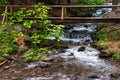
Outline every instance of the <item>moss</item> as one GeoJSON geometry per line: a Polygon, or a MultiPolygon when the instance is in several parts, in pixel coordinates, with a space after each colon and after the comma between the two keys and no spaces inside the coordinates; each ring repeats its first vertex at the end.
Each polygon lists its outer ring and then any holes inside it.
{"type": "Polygon", "coordinates": [[[68,45],[64,43],[57,43],[56,46],[56,48],[60,48],[63,49],[61,48],[65,49],[68,48],[68,45]]]}

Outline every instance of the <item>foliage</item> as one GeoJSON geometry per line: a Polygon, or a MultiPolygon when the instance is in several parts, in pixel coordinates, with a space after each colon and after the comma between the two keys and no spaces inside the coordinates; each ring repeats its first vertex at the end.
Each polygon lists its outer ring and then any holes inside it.
{"type": "Polygon", "coordinates": [[[96,44],[98,48],[102,49],[106,49],[108,46],[108,42],[100,40],[96,43],[96,44]]]}
{"type": "Polygon", "coordinates": [[[26,12],[26,16],[34,16],[34,18],[40,18],[41,20],[42,21],[36,20],[32,20],[26,21],[23,23],[26,29],[27,28],[32,28],[32,33],[30,34],[32,34],[31,38],[33,39],[33,43],[36,44],[40,43],[42,41],[49,39],[51,35],[55,36],[59,41],[59,35],[60,37],[62,32],[63,33],[61,29],[63,26],[62,25],[58,25],[52,24],[48,19],[47,21],[47,16],[49,7],[45,6],[44,5],[40,3],[41,4],[35,5],[36,6],[32,9],[34,10],[29,10],[26,12]],[[34,24],[38,24],[36,25],[38,26],[33,29],[32,25],[34,24]]]}
{"type": "MultiPolygon", "coordinates": [[[[100,5],[104,3],[104,0],[77,0],[76,3],[76,4],[87,5],[100,5]]],[[[79,10],[82,11],[86,11],[84,12],[89,11],[87,12],[91,11],[89,12],[94,11],[97,9],[93,8],[83,8],[79,10]]]]}
{"type": "Polygon", "coordinates": [[[110,52],[113,54],[112,58],[116,60],[120,60],[120,52],[118,51],[117,51],[110,52]]]}
{"type": "Polygon", "coordinates": [[[100,5],[104,3],[104,0],[77,0],[76,2],[79,4],[83,4],[90,5],[100,5]]]}
{"type": "Polygon", "coordinates": [[[101,26],[100,27],[99,29],[98,27],[98,32],[97,36],[98,40],[96,44],[98,47],[99,48],[103,48],[104,49],[108,47],[108,37],[106,28],[105,28],[101,26]],[[102,27],[102,28],[101,29],[101,27],[102,27]]]}
{"type": "Polygon", "coordinates": [[[6,27],[5,28],[1,26],[0,29],[0,60],[4,58],[1,57],[5,54],[10,53],[15,50],[15,48],[14,43],[17,42],[17,36],[18,32],[15,28],[11,29],[10,26],[6,27]]]}
{"type": "Polygon", "coordinates": [[[38,44],[40,44],[40,43],[45,41],[49,39],[51,35],[55,36],[58,41],[60,40],[59,38],[62,34],[63,33],[61,29],[63,28],[63,25],[58,25],[52,24],[48,19],[47,21],[47,16],[49,7],[48,7],[41,3],[37,4],[39,5],[35,5],[33,9],[28,10],[24,8],[22,8],[16,12],[13,12],[13,14],[9,13],[4,13],[2,14],[5,15],[7,14],[9,17],[8,21],[5,21],[3,29],[8,29],[4,32],[2,31],[1,33],[0,40],[1,38],[0,43],[2,43],[2,41],[6,41],[4,46],[8,48],[3,48],[5,47],[1,46],[1,49],[3,49],[3,52],[8,54],[8,53],[13,51],[15,50],[14,48],[15,42],[17,42],[18,37],[23,35],[27,35],[32,39],[31,46],[32,44],[32,48],[31,49],[27,51],[27,53],[25,57],[27,59],[32,59],[36,60],[36,59],[40,58],[41,55],[40,54],[38,55],[39,54],[36,55],[36,51],[37,53],[41,50],[41,49],[46,51],[46,49],[40,48],[39,48],[38,44]],[[24,17],[30,17],[28,16],[32,17],[31,16],[35,18],[39,18],[41,20],[23,20],[24,17]],[[21,30],[21,27],[17,26],[15,26],[15,23],[21,23],[19,22],[23,22],[23,26],[21,30]],[[34,56],[37,56],[39,57],[34,58],[34,56]],[[33,58],[32,58],[28,56],[33,56],[33,58]],[[5,34],[4,36],[3,33],[5,34]],[[6,46],[7,45],[9,46],[6,46]],[[29,53],[31,54],[28,54],[29,53]]]}
{"type": "Polygon", "coordinates": [[[7,2],[7,0],[0,0],[0,7],[6,4],[7,2]]]}
{"type": "Polygon", "coordinates": [[[53,53],[49,50],[45,48],[32,48],[30,49],[29,49],[23,57],[25,57],[27,61],[36,60],[38,60],[40,58],[46,58],[46,54],[45,56],[46,52],[48,54],[50,54],[53,53]]]}
{"type": "Polygon", "coordinates": [[[23,17],[26,15],[24,14],[23,13],[25,9],[26,8],[22,8],[20,9],[19,10],[19,11],[11,13],[3,13],[2,16],[6,16],[7,14],[9,16],[7,21],[5,21],[3,25],[6,26],[13,26],[16,22],[20,22],[23,21],[23,17]]]}

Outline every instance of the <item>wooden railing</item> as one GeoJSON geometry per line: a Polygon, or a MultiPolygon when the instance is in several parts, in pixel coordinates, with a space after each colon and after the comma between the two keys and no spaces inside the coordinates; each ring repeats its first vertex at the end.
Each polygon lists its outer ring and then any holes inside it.
{"type": "MultiPolygon", "coordinates": [[[[52,20],[53,19],[53,20],[65,20],[66,18],[67,20],[70,19],[70,20],[73,19],[74,20],[74,19],[81,20],[83,17],[81,18],[81,17],[77,17],[77,18],[76,17],[66,17],[66,13],[67,13],[67,8],[117,8],[117,7],[120,7],[120,5],[46,5],[52,8],[61,8],[61,14],[60,17],[48,17],[48,19],[51,19],[52,20]]],[[[34,5],[5,5],[5,11],[4,12],[8,12],[8,7],[11,13],[13,12],[13,8],[19,7],[22,8],[22,7],[25,7],[25,8],[30,8],[30,7],[32,8],[34,5]]],[[[2,24],[4,21],[8,19],[8,16],[7,15],[6,16],[3,16],[3,19],[2,19],[2,24]]],[[[90,18],[86,18],[87,19],[90,20],[90,19],[94,19],[90,17],[90,18]]],[[[30,17],[28,19],[34,19],[34,18],[30,18],[30,17]]],[[[120,20],[118,18],[114,20],[120,20]]],[[[85,20],[85,18],[83,20],[85,20]]],[[[27,18],[26,18],[27,19],[27,18]]],[[[36,18],[35,18],[36,19],[36,18]]],[[[112,18],[111,18],[112,19],[112,18]]]]}

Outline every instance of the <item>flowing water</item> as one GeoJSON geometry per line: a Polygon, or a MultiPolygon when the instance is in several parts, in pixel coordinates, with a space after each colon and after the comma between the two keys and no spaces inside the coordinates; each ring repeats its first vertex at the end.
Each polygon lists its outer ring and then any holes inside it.
{"type": "MultiPolygon", "coordinates": [[[[89,79],[92,80],[109,80],[109,74],[118,70],[117,69],[114,65],[112,65],[109,63],[99,58],[98,55],[100,52],[96,49],[92,47],[91,48],[91,43],[96,42],[97,40],[96,36],[93,37],[93,33],[91,33],[96,31],[97,24],[89,23],[83,23],[79,24],[70,24],[74,26],[74,27],[66,32],[65,33],[64,37],[62,38],[67,44],[68,42],[69,48],[68,50],[67,48],[65,53],[61,53],[60,56],[61,56],[68,61],[66,63],[67,64],[71,63],[69,62],[70,60],[72,64],[73,63],[74,63],[78,66],[81,66],[87,69],[91,69],[93,72],[93,73],[95,72],[102,73],[99,78],[100,79],[89,79]],[[79,51],[79,48],[83,48],[83,50],[79,51]]],[[[87,78],[82,78],[83,79],[85,80],[87,78]]],[[[80,80],[82,79],[80,77],[80,80]]],[[[88,74],[90,74],[89,72],[88,74]]]]}
{"type": "MultiPolygon", "coordinates": [[[[84,67],[84,68],[92,70],[92,73],[96,74],[97,73],[101,73],[99,78],[88,79],[86,78],[85,77],[87,74],[91,74],[91,72],[88,72],[88,73],[78,77],[80,78],[75,80],[83,80],[81,79],[86,80],[111,80],[109,75],[113,72],[117,72],[118,68],[115,66],[106,61],[103,60],[98,57],[98,56],[100,52],[96,49],[92,47],[91,48],[91,43],[93,43],[97,41],[96,35],[95,35],[97,24],[98,23],[79,23],[77,24],[68,24],[65,26],[69,26],[72,28],[68,30],[65,30],[65,33],[63,38],[62,36],[62,40],[66,42],[69,46],[69,47],[65,52],[60,54],[59,56],[64,57],[62,58],[66,59],[65,65],[66,64],[73,64],[73,63],[79,67],[80,66],[84,67]],[[83,50],[79,51],[80,48],[83,48],[83,50]],[[81,77],[83,77],[84,75],[84,78],[81,77]]],[[[93,16],[97,17],[101,17],[101,15],[104,11],[104,13],[109,12],[111,12],[112,9],[110,8],[105,8],[101,9],[98,9],[94,14],[93,12],[93,16]]],[[[114,80],[120,80],[120,78],[116,79],[114,80]]],[[[68,79],[66,80],[70,80],[72,79],[68,79]]]]}

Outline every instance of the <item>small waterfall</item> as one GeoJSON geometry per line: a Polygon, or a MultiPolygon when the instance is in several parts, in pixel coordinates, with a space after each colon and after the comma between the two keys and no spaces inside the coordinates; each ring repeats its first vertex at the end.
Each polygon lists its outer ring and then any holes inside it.
{"type": "MultiPolygon", "coordinates": [[[[96,40],[92,40],[92,36],[91,38],[92,33],[96,31],[96,25],[92,23],[89,23],[83,24],[80,23],[75,25],[73,24],[74,27],[69,30],[66,30],[64,34],[64,37],[62,37],[62,40],[68,43],[68,45],[71,45],[72,42],[73,45],[78,44],[76,45],[80,44],[87,43],[89,42],[89,43],[94,41],[96,40]]],[[[96,39],[95,37],[94,39],[96,39]]]]}

